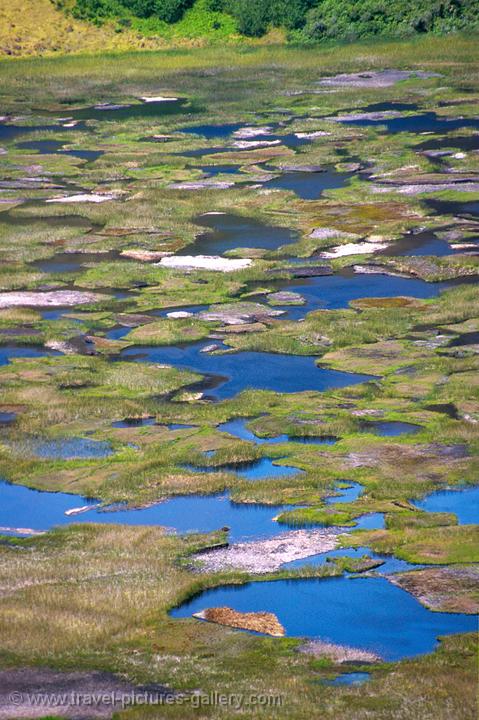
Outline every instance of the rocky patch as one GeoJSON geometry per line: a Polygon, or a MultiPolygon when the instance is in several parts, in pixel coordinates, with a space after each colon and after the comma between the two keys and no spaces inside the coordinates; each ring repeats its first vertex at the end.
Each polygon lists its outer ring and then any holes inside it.
{"type": "Polygon", "coordinates": [[[390,87],[399,82],[411,79],[427,79],[435,77],[440,77],[439,73],[419,71],[400,70],[388,69],[390,70],[368,71],[353,73],[342,73],[322,79],[317,83],[322,86],[339,87],[368,88],[383,88],[390,87]]]}
{"type": "Polygon", "coordinates": [[[475,614],[479,613],[479,568],[475,564],[465,566],[456,566],[428,568],[411,572],[399,573],[388,576],[389,581],[410,593],[426,607],[439,612],[446,612],[475,614]]]}
{"type": "Polygon", "coordinates": [[[275,305],[303,305],[306,301],[304,297],[298,293],[290,291],[280,291],[267,295],[267,299],[270,304],[275,305]]]}
{"type": "Polygon", "coordinates": [[[338,539],[344,532],[336,528],[324,528],[312,530],[298,530],[282,533],[272,538],[249,542],[238,543],[206,552],[196,556],[201,562],[201,572],[216,572],[231,569],[238,569],[257,574],[271,572],[279,569],[283,564],[333,550],[337,545],[338,539]]]}
{"type": "Polygon", "coordinates": [[[220,322],[226,325],[244,325],[263,321],[283,315],[285,311],[275,310],[259,303],[239,302],[230,304],[214,305],[207,310],[200,312],[198,316],[201,320],[220,322]]]}
{"type": "Polygon", "coordinates": [[[14,307],[61,307],[92,303],[100,299],[99,295],[90,292],[70,290],[59,290],[61,291],[38,292],[28,291],[20,292],[22,291],[0,293],[0,309],[14,307]]]}
{"type": "Polygon", "coordinates": [[[229,189],[229,188],[234,186],[234,181],[217,181],[207,178],[203,180],[179,182],[180,183],[173,183],[168,186],[169,189],[178,190],[186,190],[191,191],[204,189],[223,190],[229,189]]]}

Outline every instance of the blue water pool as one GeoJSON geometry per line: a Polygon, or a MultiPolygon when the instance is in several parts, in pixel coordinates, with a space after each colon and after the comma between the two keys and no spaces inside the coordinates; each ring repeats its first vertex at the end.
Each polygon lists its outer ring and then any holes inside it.
{"type": "Polygon", "coordinates": [[[456,514],[460,524],[479,524],[479,486],[474,487],[458,487],[457,489],[443,490],[432,493],[422,500],[416,500],[412,501],[416,507],[424,511],[431,512],[447,512],[456,514]]]}
{"type": "Polygon", "coordinates": [[[169,364],[179,367],[183,367],[208,376],[212,377],[212,389],[208,390],[208,394],[218,399],[230,397],[246,389],[261,389],[287,393],[307,391],[321,391],[332,388],[342,387],[368,381],[372,376],[342,372],[317,367],[314,357],[256,352],[213,354],[201,352],[207,343],[201,342],[182,347],[176,346],[154,347],[148,346],[126,348],[120,355],[123,360],[132,359],[161,364],[169,364]]]}
{"type": "Polygon", "coordinates": [[[275,613],[285,629],[287,636],[304,636],[356,647],[376,653],[388,660],[396,660],[432,651],[436,645],[438,635],[477,631],[477,618],[472,616],[431,612],[418,603],[411,595],[382,578],[341,578],[284,580],[272,582],[256,582],[240,586],[228,586],[205,591],[171,612],[174,618],[187,617],[206,608],[229,606],[241,612],[266,611],[275,613]]]}

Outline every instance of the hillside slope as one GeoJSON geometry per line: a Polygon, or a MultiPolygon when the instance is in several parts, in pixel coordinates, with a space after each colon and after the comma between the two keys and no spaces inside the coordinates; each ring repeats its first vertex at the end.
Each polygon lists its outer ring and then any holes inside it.
{"type": "Polygon", "coordinates": [[[164,40],[157,38],[145,38],[131,31],[116,33],[113,26],[97,27],[89,23],[72,19],[54,7],[50,0],[3,0],[0,4],[0,55],[15,56],[40,55],[55,53],[87,52],[161,47],[166,44],[164,40]]]}

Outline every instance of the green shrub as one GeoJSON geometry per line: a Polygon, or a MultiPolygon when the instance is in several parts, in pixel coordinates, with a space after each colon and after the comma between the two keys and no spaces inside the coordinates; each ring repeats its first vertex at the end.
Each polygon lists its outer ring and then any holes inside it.
{"type": "MultiPolygon", "coordinates": [[[[260,37],[272,26],[285,27],[293,38],[301,41],[314,42],[330,39],[352,40],[375,36],[405,37],[420,33],[430,32],[441,34],[459,30],[477,29],[479,25],[479,0],[421,0],[413,4],[406,0],[301,0],[118,0],[76,0],[71,13],[77,17],[99,24],[109,19],[119,20],[127,18],[135,22],[135,26],[141,30],[144,21],[152,31],[163,23],[172,24],[181,19],[186,11],[194,5],[195,25],[211,30],[214,23],[228,27],[227,14],[233,18],[240,33],[250,37],[260,37]],[[217,13],[219,17],[213,21],[211,13],[217,13]]],[[[63,0],[53,0],[59,9],[71,7],[63,0]]],[[[120,23],[118,27],[126,27],[120,23]]]]}
{"type": "Polygon", "coordinates": [[[414,4],[404,0],[396,0],[392,3],[385,0],[344,0],[339,3],[335,0],[323,0],[319,4],[308,12],[303,33],[305,39],[317,41],[327,39],[353,40],[373,36],[407,37],[419,33],[429,32],[442,33],[477,27],[479,22],[479,3],[475,0],[420,0],[414,4]]]}
{"type": "Polygon", "coordinates": [[[317,0],[270,0],[270,21],[272,25],[278,26],[282,26],[288,29],[296,29],[304,26],[308,10],[317,4],[317,0]]]}
{"type": "Polygon", "coordinates": [[[225,5],[225,10],[235,18],[238,30],[241,34],[251,37],[260,37],[266,32],[270,21],[270,4],[269,0],[262,2],[255,0],[226,0],[225,5]]]}
{"type": "Polygon", "coordinates": [[[173,23],[181,18],[185,10],[193,4],[194,0],[77,0],[72,12],[75,16],[82,19],[97,21],[104,21],[111,18],[126,16],[131,16],[139,18],[148,18],[153,17],[168,23],[173,23]]]}

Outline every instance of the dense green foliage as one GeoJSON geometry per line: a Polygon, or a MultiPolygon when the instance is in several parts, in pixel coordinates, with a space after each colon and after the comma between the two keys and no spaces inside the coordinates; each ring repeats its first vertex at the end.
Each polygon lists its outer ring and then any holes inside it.
{"type": "Polygon", "coordinates": [[[290,30],[302,27],[305,21],[307,12],[317,4],[317,0],[265,0],[261,2],[254,0],[223,0],[223,8],[236,18],[239,32],[248,36],[260,36],[265,33],[269,26],[282,26],[290,30]]]}
{"type": "MultiPolygon", "coordinates": [[[[292,0],[120,0],[73,0],[72,12],[75,17],[101,23],[108,19],[115,19],[126,24],[136,19],[148,20],[154,29],[155,20],[171,24],[181,19],[185,11],[194,5],[200,10],[200,14],[225,13],[233,18],[239,33],[251,37],[259,37],[265,34],[270,27],[284,27],[295,40],[313,42],[328,39],[351,40],[374,36],[407,37],[418,33],[431,32],[440,34],[460,30],[469,30],[479,27],[479,2],[475,0],[424,0],[414,3],[403,0],[392,2],[385,0],[292,0]]],[[[65,0],[53,0],[60,6],[65,5],[65,0]]]]}
{"type": "Polygon", "coordinates": [[[335,39],[345,39],[349,40],[373,36],[389,36],[402,37],[425,32],[445,33],[475,27],[479,22],[479,3],[475,0],[420,0],[414,4],[406,0],[397,0],[390,2],[383,0],[324,0],[307,13],[303,35],[310,40],[335,39]]]}
{"type": "Polygon", "coordinates": [[[173,23],[180,19],[186,9],[192,5],[195,0],[77,0],[72,11],[75,17],[100,22],[108,18],[133,16],[140,18],[155,17],[168,23],[173,23]]]}

